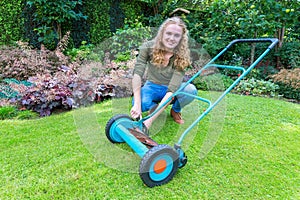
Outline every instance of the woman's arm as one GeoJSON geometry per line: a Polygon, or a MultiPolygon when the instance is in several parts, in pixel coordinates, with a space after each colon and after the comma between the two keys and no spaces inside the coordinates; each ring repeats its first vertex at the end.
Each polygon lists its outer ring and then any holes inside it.
{"type": "Polygon", "coordinates": [[[149,47],[151,43],[147,42],[140,47],[139,54],[136,61],[135,67],[133,73],[132,86],[133,92],[134,104],[132,108],[131,109],[130,113],[133,119],[134,118],[140,118],[142,114],[141,103],[141,92],[142,78],[145,72],[148,60],[149,60],[150,48],[151,47],[149,47]]]}
{"type": "Polygon", "coordinates": [[[131,109],[130,113],[133,118],[137,118],[141,117],[142,113],[141,106],[141,77],[139,75],[135,74],[134,75],[132,81],[133,96],[134,100],[134,104],[132,108],[131,109]]]}

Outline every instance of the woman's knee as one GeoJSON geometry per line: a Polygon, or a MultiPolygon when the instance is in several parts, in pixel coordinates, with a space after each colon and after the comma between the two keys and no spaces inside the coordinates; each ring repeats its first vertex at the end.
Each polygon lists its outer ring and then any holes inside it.
{"type": "Polygon", "coordinates": [[[196,95],[198,93],[197,88],[192,84],[187,85],[184,89],[184,92],[194,95],[196,95]]]}

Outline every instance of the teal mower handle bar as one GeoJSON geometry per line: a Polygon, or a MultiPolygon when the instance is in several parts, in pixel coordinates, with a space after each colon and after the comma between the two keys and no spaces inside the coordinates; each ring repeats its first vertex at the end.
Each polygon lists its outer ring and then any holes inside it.
{"type": "Polygon", "coordinates": [[[228,44],[226,48],[230,48],[233,45],[237,43],[258,43],[267,42],[271,42],[270,46],[267,48],[271,49],[278,43],[278,39],[276,38],[260,38],[256,39],[238,39],[234,40],[229,44],[228,44]]]}

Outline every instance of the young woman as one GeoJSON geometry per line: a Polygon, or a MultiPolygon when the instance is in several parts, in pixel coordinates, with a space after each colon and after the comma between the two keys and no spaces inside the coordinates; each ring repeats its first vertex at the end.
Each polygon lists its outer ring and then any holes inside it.
{"type": "MultiPolygon", "coordinates": [[[[188,46],[188,31],[184,22],[178,17],[172,17],[164,21],[160,27],[154,40],[146,42],[141,46],[133,74],[132,86],[133,88],[133,106],[130,113],[133,118],[139,118],[144,111],[148,111],[153,112],[158,105],[166,101],[181,85],[183,81],[185,70],[191,63],[190,58],[190,52],[188,46]],[[142,88],[142,78],[147,70],[147,80],[142,88]]],[[[170,113],[175,122],[181,124],[185,123],[181,116],[181,109],[185,106],[193,101],[193,98],[186,95],[179,95],[171,102],[173,103],[172,108],[170,113]]],[[[160,109],[155,115],[143,122],[145,126],[148,130],[152,123],[164,109],[160,109]]],[[[197,94],[197,90],[194,85],[190,84],[184,88],[184,92],[195,95],[197,94]]],[[[169,105],[167,104],[164,108],[165,108],[169,105]]]]}

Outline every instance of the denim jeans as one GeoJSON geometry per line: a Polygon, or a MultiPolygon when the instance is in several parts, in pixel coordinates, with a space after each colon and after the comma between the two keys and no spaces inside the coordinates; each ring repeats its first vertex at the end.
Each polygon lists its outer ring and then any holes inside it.
{"type": "MultiPolygon", "coordinates": [[[[141,89],[141,100],[142,112],[148,111],[149,110],[160,102],[163,98],[167,92],[168,88],[168,87],[164,85],[156,84],[150,81],[147,81],[141,89]]],[[[185,106],[192,102],[194,98],[183,94],[178,94],[173,102],[172,109],[176,112],[181,112],[181,109],[185,106]]],[[[183,92],[195,95],[197,94],[197,90],[195,86],[191,84],[188,84],[183,90],[183,92]]]]}

